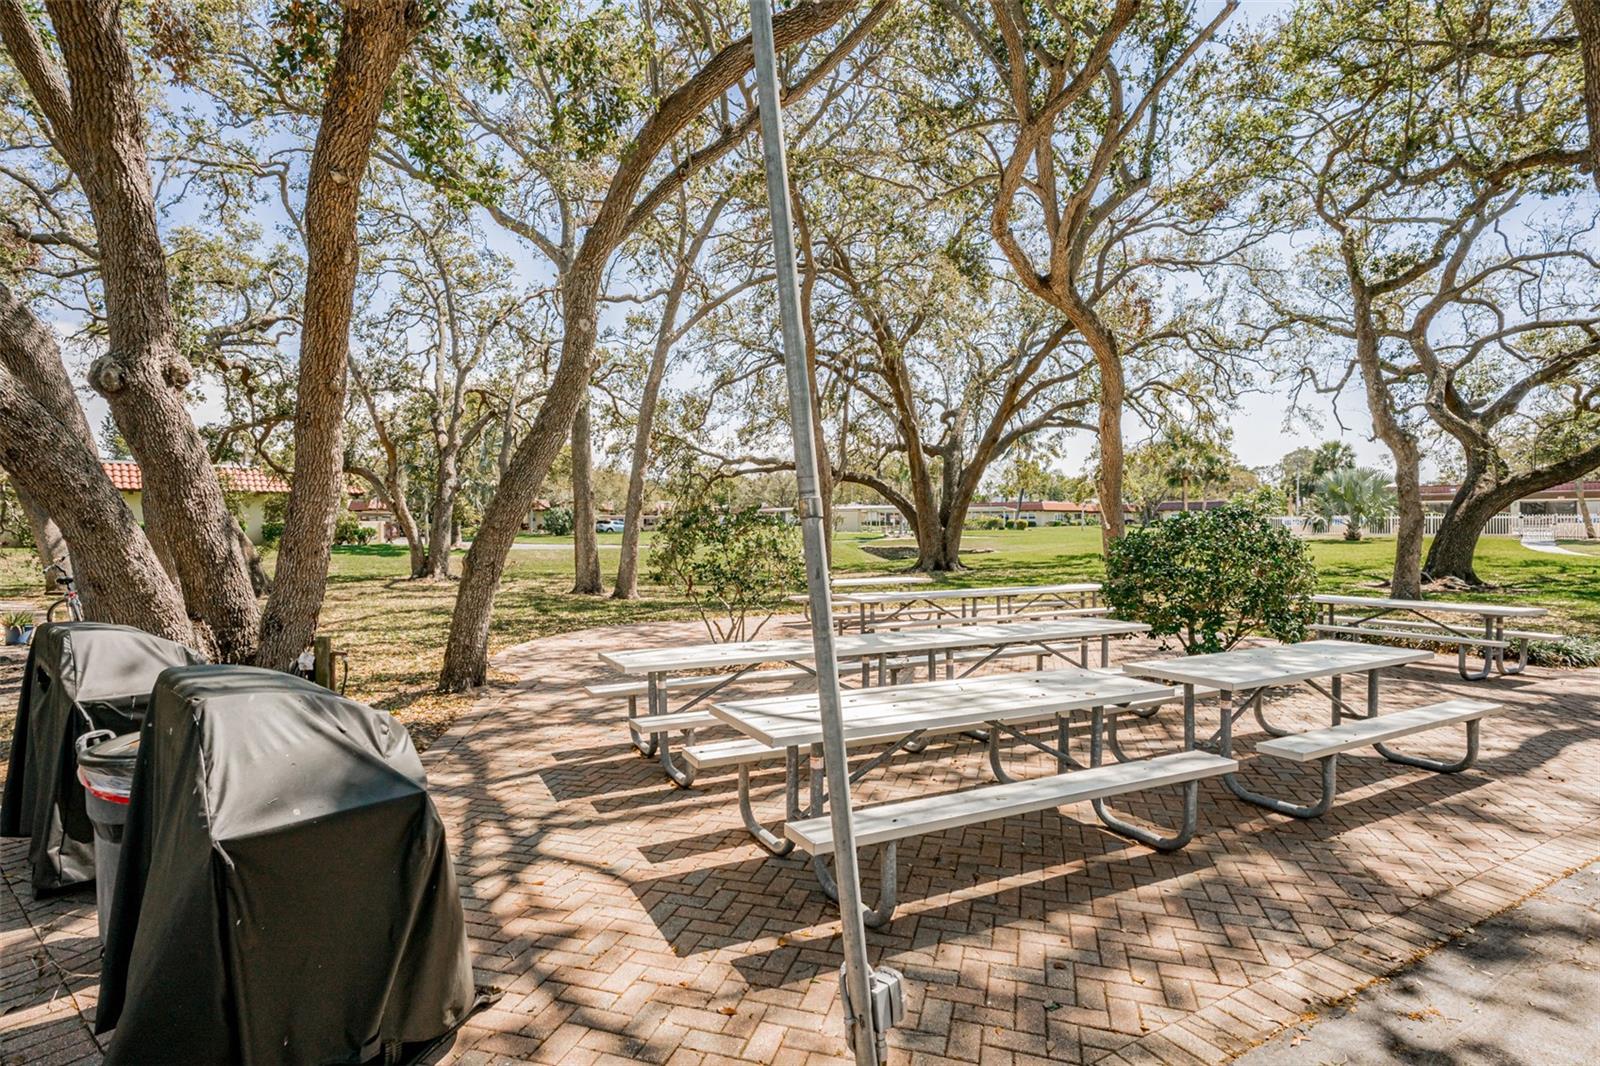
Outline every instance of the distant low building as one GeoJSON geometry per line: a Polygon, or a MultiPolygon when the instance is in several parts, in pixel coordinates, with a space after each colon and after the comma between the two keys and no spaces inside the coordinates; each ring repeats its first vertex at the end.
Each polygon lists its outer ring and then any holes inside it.
{"type": "MultiPolygon", "coordinates": [[[[268,501],[286,496],[290,490],[287,482],[274,473],[262,469],[231,464],[216,464],[215,469],[224,490],[238,503],[240,524],[253,544],[260,544],[268,501]]],[[[142,494],[143,490],[142,471],[136,462],[129,460],[102,460],[102,467],[114,486],[118,489],[137,519],[143,524],[142,494]]],[[[351,495],[358,495],[358,491],[352,488],[351,495]]]]}

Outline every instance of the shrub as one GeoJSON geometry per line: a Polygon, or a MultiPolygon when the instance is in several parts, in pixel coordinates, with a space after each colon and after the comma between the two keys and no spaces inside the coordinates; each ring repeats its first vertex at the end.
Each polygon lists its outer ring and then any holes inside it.
{"type": "Polygon", "coordinates": [[[370,540],[373,532],[362,524],[351,512],[345,511],[339,515],[334,528],[334,543],[343,545],[350,544],[366,545],[370,540]]]}
{"type": "Polygon", "coordinates": [[[805,572],[800,530],[777,515],[762,514],[758,505],[736,510],[705,503],[674,508],[656,527],[649,559],[652,579],[676,587],[694,602],[713,640],[734,641],[752,638],[784,601],[784,597],[804,586],[805,572]],[[753,616],[761,616],[752,630],[749,625],[753,616]]]}
{"type": "Polygon", "coordinates": [[[1579,637],[1567,637],[1557,641],[1533,641],[1529,643],[1529,660],[1536,665],[1557,667],[1586,668],[1600,665],[1600,641],[1579,637]]]}
{"type": "Polygon", "coordinates": [[[540,523],[543,531],[556,536],[563,536],[572,534],[574,526],[572,510],[560,507],[551,507],[544,512],[540,523]]]}
{"type": "Polygon", "coordinates": [[[1189,654],[1227,650],[1252,631],[1263,631],[1286,643],[1303,639],[1315,615],[1309,598],[1315,588],[1316,574],[1303,543],[1281,526],[1250,508],[1231,505],[1209,511],[1180,513],[1167,520],[1128,533],[1109,547],[1104,595],[1117,617],[1149,623],[1153,637],[1177,636],[1189,654]]]}
{"type": "Polygon", "coordinates": [[[284,521],[264,521],[261,528],[262,544],[267,547],[276,548],[281,540],[285,526],[284,521]]]}

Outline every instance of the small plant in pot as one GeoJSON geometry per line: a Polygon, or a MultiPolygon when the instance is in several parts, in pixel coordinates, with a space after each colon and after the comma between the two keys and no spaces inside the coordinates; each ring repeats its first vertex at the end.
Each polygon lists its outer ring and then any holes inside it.
{"type": "Polygon", "coordinates": [[[5,626],[5,643],[12,646],[26,645],[30,642],[34,629],[34,615],[30,612],[17,612],[0,616],[0,620],[5,626]]]}

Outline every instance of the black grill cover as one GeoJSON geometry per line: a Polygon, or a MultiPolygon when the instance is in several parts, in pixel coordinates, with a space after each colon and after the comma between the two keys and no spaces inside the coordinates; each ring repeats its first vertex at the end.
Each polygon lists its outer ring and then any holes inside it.
{"type": "Polygon", "coordinates": [[[32,838],[29,851],[33,887],[36,895],[67,889],[94,880],[92,829],[86,810],[84,792],[76,776],[74,746],[77,738],[92,729],[108,729],[119,734],[134,732],[157,676],[168,667],[202,662],[200,655],[189,648],[130,627],[92,622],[49,623],[36,629],[23,681],[0,814],[0,836],[32,838]]]}
{"type": "Polygon", "coordinates": [[[474,993],[463,915],[443,827],[426,789],[425,771],[405,729],[390,716],[289,675],[246,667],[198,666],[170,669],[158,678],[145,719],[101,978],[96,1032],[115,1028],[105,1062],[330,1063],[370,1058],[384,1045],[430,1040],[448,1031],[471,1010],[474,993]]]}

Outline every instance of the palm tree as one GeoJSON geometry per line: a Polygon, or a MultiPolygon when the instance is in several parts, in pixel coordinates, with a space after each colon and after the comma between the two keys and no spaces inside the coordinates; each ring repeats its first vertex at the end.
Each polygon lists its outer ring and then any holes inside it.
{"type": "Polygon", "coordinates": [[[1342,515],[1348,518],[1344,538],[1351,541],[1360,541],[1363,529],[1377,520],[1386,518],[1393,513],[1396,497],[1387,475],[1377,470],[1347,468],[1330,472],[1323,477],[1317,499],[1317,508],[1322,517],[1331,524],[1333,518],[1342,515]]]}
{"type": "Polygon", "coordinates": [[[1203,496],[1206,486],[1225,481],[1230,473],[1230,456],[1225,446],[1207,436],[1178,425],[1168,425],[1158,444],[1163,456],[1162,474],[1169,487],[1180,489],[1183,510],[1188,511],[1190,485],[1199,485],[1203,496]]]}

